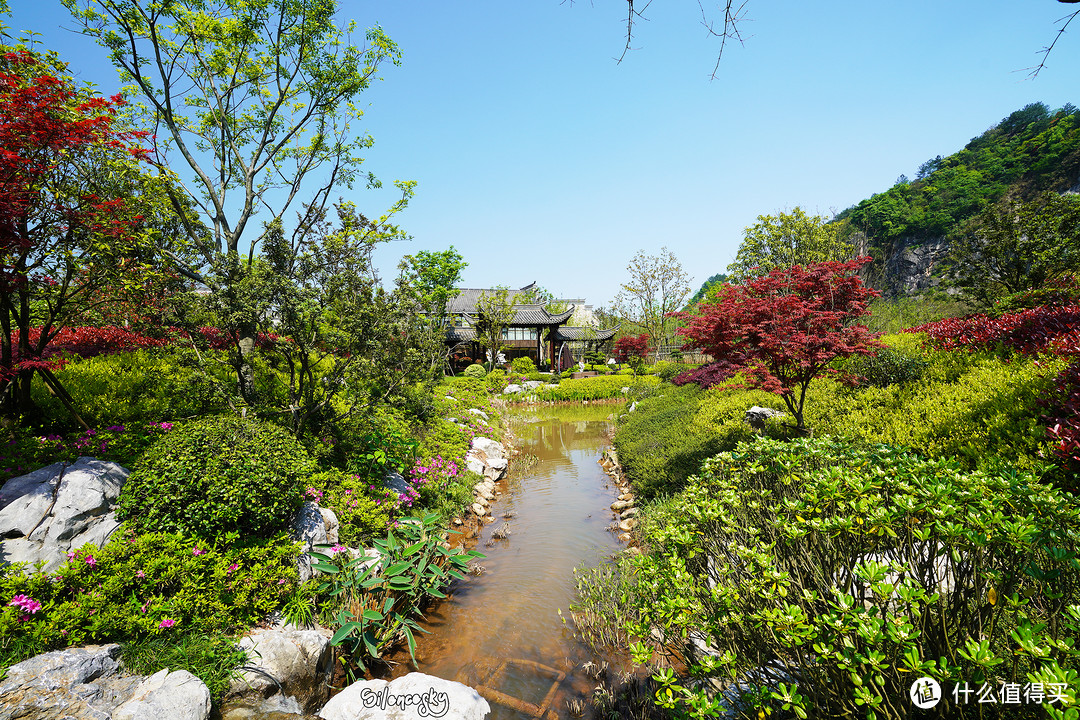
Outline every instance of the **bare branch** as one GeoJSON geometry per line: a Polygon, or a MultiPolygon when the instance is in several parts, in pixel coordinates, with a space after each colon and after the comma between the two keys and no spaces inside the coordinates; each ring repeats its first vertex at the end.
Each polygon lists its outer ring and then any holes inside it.
{"type": "MultiPolygon", "coordinates": [[[[1032,69],[1030,69],[1029,78],[1035,78],[1045,66],[1048,57],[1058,41],[1065,32],[1070,23],[1080,14],[1080,9],[1055,21],[1062,24],[1052,42],[1042,52],[1042,58],[1039,64],[1032,69]]],[[[1080,2],[1080,0],[1059,0],[1059,2],[1068,3],[1073,3],[1080,2]]]]}

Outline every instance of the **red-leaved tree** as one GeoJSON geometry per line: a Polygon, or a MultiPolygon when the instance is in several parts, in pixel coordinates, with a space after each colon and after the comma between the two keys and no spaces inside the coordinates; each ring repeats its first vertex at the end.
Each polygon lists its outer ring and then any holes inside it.
{"type": "Polygon", "coordinates": [[[84,300],[103,285],[141,283],[153,249],[136,229],[142,219],[131,200],[138,161],[147,155],[138,143],[147,133],[117,130],[116,114],[123,101],[117,96],[107,99],[90,95],[59,74],[63,64],[23,51],[0,55],[0,384],[4,386],[3,412],[9,419],[30,408],[30,383],[35,372],[40,372],[54,389],[64,395],[50,372],[56,362],[44,357],[46,347],[65,324],[78,319],[84,300]]]}
{"type": "Polygon", "coordinates": [[[804,401],[810,381],[831,372],[828,366],[835,358],[857,354],[873,355],[880,346],[872,332],[854,321],[868,314],[868,304],[880,293],[864,286],[856,271],[871,259],[866,257],[844,262],[827,262],[777,269],[741,285],[723,285],[693,312],[673,313],[684,325],[678,332],[686,338],[685,348],[699,348],[713,357],[715,362],[691,375],[681,375],[681,383],[694,380],[707,387],[743,371],[748,386],[780,395],[801,431],[804,427],[804,401]]]}
{"type": "Polygon", "coordinates": [[[629,364],[636,374],[644,363],[649,349],[649,336],[646,332],[637,336],[625,336],[618,339],[615,344],[614,349],[615,358],[620,362],[629,364]]]}

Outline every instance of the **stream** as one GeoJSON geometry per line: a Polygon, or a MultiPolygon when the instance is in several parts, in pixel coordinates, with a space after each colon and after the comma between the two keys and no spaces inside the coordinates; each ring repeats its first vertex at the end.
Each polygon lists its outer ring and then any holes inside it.
{"type": "MultiPolygon", "coordinates": [[[[623,547],[610,530],[614,515],[608,508],[618,493],[597,461],[605,445],[612,405],[543,406],[512,414],[511,424],[520,454],[511,462],[509,474],[498,484],[502,494],[489,507],[495,522],[483,526],[474,548],[487,556],[477,562],[481,572],[453,584],[449,598],[431,609],[422,625],[430,634],[417,635],[418,671],[484,688],[550,711],[543,716],[565,718],[590,714],[589,696],[596,684],[582,666],[597,659],[574,636],[568,608],[575,601],[574,568],[596,565],[623,547]],[[504,539],[493,539],[492,534],[502,528],[510,531],[504,539]]],[[[533,716],[511,700],[491,703],[491,720],[516,720],[533,716]]],[[[392,674],[397,677],[413,670],[406,652],[392,674]]]]}

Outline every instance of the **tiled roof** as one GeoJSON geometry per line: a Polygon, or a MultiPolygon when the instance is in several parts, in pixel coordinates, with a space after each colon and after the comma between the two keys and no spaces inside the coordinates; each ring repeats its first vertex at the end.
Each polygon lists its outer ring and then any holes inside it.
{"type": "MultiPolygon", "coordinates": [[[[491,295],[500,291],[496,288],[458,288],[459,294],[447,302],[447,313],[467,313],[472,314],[476,312],[476,303],[483,294],[491,295]]],[[[535,289],[537,285],[535,281],[532,283],[513,292],[517,293],[526,293],[535,289]]]]}
{"type": "Polygon", "coordinates": [[[619,328],[619,326],[605,330],[599,330],[594,328],[563,326],[555,329],[555,339],[558,341],[577,341],[581,340],[602,341],[612,338],[619,328]]]}

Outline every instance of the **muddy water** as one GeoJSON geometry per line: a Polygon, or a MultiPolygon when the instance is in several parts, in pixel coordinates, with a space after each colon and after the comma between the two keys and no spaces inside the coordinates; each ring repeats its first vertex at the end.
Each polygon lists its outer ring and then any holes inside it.
{"type": "MultiPolygon", "coordinates": [[[[521,455],[511,463],[511,473],[499,484],[503,493],[490,507],[496,521],[484,527],[475,548],[487,556],[478,562],[484,572],[454,585],[450,599],[433,609],[423,626],[432,633],[419,638],[417,656],[419,671],[476,686],[482,684],[506,695],[541,707],[550,695],[549,704],[559,718],[572,717],[570,703],[586,699],[595,685],[580,666],[595,658],[574,639],[568,609],[574,599],[574,567],[593,566],[620,549],[621,545],[608,529],[614,519],[609,507],[616,494],[597,462],[604,445],[611,405],[544,408],[515,416],[512,425],[521,455]],[[511,533],[503,540],[491,536],[505,524],[511,533]]],[[[493,702],[491,720],[526,718],[531,715],[493,702]]],[[[398,676],[411,670],[406,662],[393,673],[398,676]]]]}

